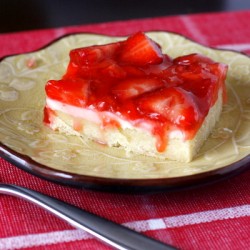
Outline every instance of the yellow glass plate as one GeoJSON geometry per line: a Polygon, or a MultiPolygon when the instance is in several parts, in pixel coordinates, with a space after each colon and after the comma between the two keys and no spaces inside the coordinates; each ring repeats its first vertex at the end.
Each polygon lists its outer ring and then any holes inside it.
{"type": "Polygon", "coordinates": [[[228,101],[224,107],[221,118],[216,127],[200,151],[198,156],[190,163],[181,163],[142,156],[127,155],[122,149],[103,146],[87,140],[61,134],[52,131],[43,125],[43,109],[45,102],[45,95],[44,86],[48,79],[60,79],[66,69],[69,59],[69,51],[74,48],[109,43],[125,39],[124,37],[115,37],[93,34],[74,34],[63,37],[38,51],[6,57],[0,63],[0,136],[1,146],[0,150],[1,156],[25,170],[44,178],[54,181],[79,186],[105,189],[109,187],[116,189],[130,188],[153,189],[176,189],[196,184],[219,180],[245,170],[249,167],[250,155],[250,58],[243,54],[231,51],[213,49],[198,44],[178,34],[157,31],[146,34],[161,45],[164,52],[173,57],[193,53],[200,53],[208,56],[214,60],[229,65],[227,80],[228,101]]]}

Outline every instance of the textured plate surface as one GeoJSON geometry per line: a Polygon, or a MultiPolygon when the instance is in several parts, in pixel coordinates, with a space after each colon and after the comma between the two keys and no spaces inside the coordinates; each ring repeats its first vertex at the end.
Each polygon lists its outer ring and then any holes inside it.
{"type": "Polygon", "coordinates": [[[56,133],[45,127],[42,122],[45,99],[44,85],[48,79],[59,79],[65,71],[69,59],[68,54],[71,49],[96,44],[103,44],[125,39],[120,37],[111,37],[93,34],[75,34],[61,38],[43,49],[35,52],[7,57],[0,62],[0,129],[1,153],[3,157],[25,170],[42,177],[58,182],[80,186],[100,187],[105,186],[161,187],[172,188],[191,185],[195,183],[216,180],[248,168],[250,159],[250,58],[242,54],[230,51],[218,50],[202,46],[179,35],[165,32],[151,32],[146,33],[162,46],[163,52],[173,57],[193,53],[201,53],[210,57],[214,60],[230,65],[227,80],[228,101],[224,107],[220,121],[200,151],[198,157],[190,163],[186,164],[170,161],[158,160],[150,157],[126,155],[123,150],[116,148],[110,148],[85,140],[56,133]]]}

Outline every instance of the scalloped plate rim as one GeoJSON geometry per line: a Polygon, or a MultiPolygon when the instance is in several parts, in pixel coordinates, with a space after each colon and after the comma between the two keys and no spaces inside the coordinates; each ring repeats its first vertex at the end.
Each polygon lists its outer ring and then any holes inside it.
{"type": "Polygon", "coordinates": [[[155,178],[141,179],[137,178],[133,179],[123,178],[115,178],[101,177],[89,175],[81,175],[74,173],[70,173],[62,170],[58,170],[39,163],[30,158],[29,156],[16,152],[4,145],[0,141],[0,152],[3,158],[17,167],[29,173],[47,180],[61,184],[64,184],[77,187],[86,187],[94,190],[111,191],[123,191],[127,192],[134,191],[145,192],[152,191],[174,191],[193,188],[214,183],[242,173],[249,169],[250,155],[249,155],[234,163],[217,169],[196,174],[177,177],[161,178],[155,178]],[[113,188],[120,184],[120,190],[114,190],[113,188]],[[22,162],[25,161],[25,164],[22,162]]]}

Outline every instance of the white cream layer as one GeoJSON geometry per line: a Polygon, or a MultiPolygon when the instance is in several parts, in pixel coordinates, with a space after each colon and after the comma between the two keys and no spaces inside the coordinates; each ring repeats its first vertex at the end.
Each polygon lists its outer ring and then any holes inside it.
{"type": "MultiPolygon", "coordinates": [[[[60,102],[47,97],[46,100],[46,106],[52,110],[59,111],[65,113],[74,117],[79,118],[85,119],[100,125],[104,123],[103,122],[104,118],[107,122],[108,119],[115,120],[119,123],[122,129],[126,129],[139,128],[150,133],[152,133],[153,127],[150,123],[146,122],[141,119],[129,122],[124,120],[123,118],[119,117],[119,113],[115,114],[108,111],[102,111],[100,112],[94,109],[88,108],[78,107],[60,102]]],[[[172,139],[176,138],[180,139],[184,139],[185,138],[185,134],[180,130],[174,130],[170,132],[169,137],[172,139]]]]}

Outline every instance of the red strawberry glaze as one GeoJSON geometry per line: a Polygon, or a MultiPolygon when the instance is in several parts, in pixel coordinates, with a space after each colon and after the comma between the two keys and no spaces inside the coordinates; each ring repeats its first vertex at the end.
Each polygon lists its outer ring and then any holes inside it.
{"type": "MultiPolygon", "coordinates": [[[[153,134],[158,138],[156,146],[159,152],[163,152],[166,148],[170,132],[174,130],[181,130],[186,139],[192,139],[200,127],[209,111],[216,101],[218,96],[218,92],[222,87],[225,97],[225,82],[227,67],[199,54],[192,54],[172,59],[167,55],[162,54],[160,46],[153,41],[144,34],[140,32],[131,36],[125,41],[110,44],[77,49],[70,51],[70,61],[66,73],[61,80],[50,80],[46,85],[46,93],[48,98],[67,104],[88,109],[93,109],[99,112],[106,111],[113,113],[136,126],[143,120],[151,125],[153,134]]],[[[119,121],[112,119],[103,118],[103,126],[109,126],[120,127],[119,121]]],[[[44,122],[49,124],[49,109],[45,108],[44,122]]]]}

